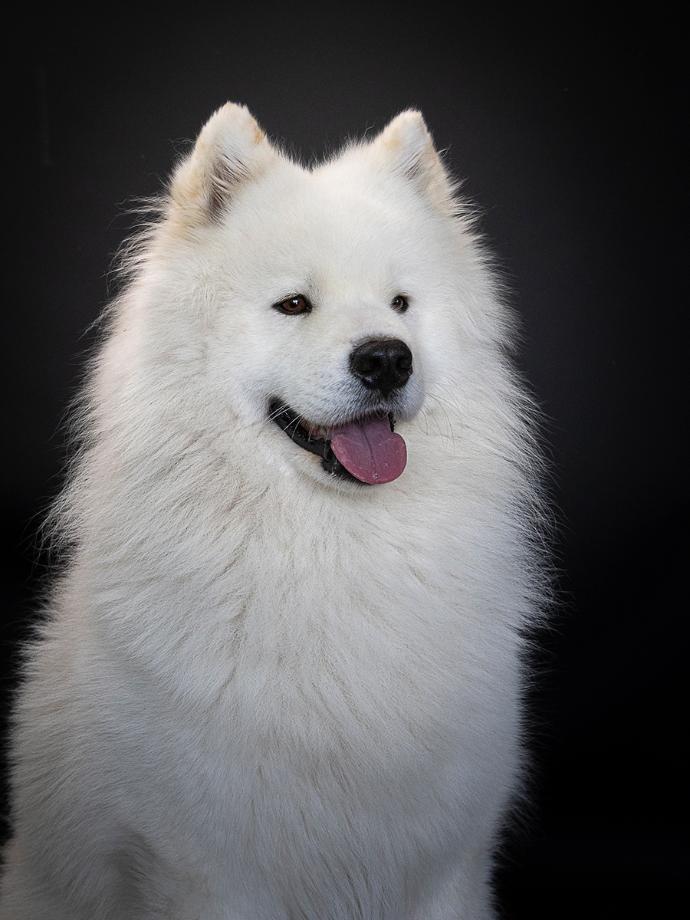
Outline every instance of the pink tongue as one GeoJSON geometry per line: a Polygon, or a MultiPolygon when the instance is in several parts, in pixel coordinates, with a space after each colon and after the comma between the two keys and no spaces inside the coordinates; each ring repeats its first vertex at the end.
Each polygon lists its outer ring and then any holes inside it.
{"type": "Polygon", "coordinates": [[[352,475],[361,481],[370,484],[383,484],[394,480],[401,475],[406,466],[407,454],[405,441],[399,434],[392,432],[387,417],[369,419],[363,422],[346,424],[332,430],[330,440],[332,450],[339,461],[352,475]]]}

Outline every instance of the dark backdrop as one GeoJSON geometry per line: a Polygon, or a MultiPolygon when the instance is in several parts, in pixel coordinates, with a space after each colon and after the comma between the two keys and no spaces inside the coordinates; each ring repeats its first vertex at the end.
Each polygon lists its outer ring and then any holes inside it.
{"type": "Polygon", "coordinates": [[[685,223],[679,130],[688,113],[681,101],[673,24],[611,19],[507,20],[495,10],[474,19],[457,8],[452,19],[433,8],[329,6],[276,13],[257,3],[255,12],[188,10],[186,19],[167,10],[149,18],[98,12],[97,18],[27,15],[8,42],[20,54],[5,78],[5,240],[3,364],[9,398],[3,419],[4,577],[7,616],[2,639],[4,699],[14,687],[14,652],[49,570],[34,544],[39,516],[58,487],[65,450],[60,424],[94,334],[87,329],[109,297],[110,259],[132,223],[125,210],[134,197],[151,195],[211,111],[227,99],[246,102],[271,134],[308,158],[367,128],[378,128],[402,107],[418,106],[483,215],[483,227],[503,265],[526,333],[520,361],[545,411],[559,518],[560,603],[553,630],[544,637],[533,693],[535,762],[534,806],[527,830],[512,834],[498,882],[507,917],[665,917],[681,883],[685,840],[680,818],[683,718],[681,669],[685,667],[686,615],[677,600],[686,557],[681,548],[687,509],[680,388],[686,364],[682,322],[686,287],[679,263],[685,223]]]}

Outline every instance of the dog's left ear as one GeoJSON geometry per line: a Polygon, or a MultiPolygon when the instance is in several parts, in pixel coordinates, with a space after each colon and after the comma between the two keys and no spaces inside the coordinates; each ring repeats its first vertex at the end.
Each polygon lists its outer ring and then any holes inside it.
{"type": "Polygon", "coordinates": [[[245,106],[227,103],[213,114],[201,130],[191,154],[179,164],[173,176],[170,187],[171,202],[176,215],[187,225],[196,226],[216,220],[231,203],[233,196],[242,185],[258,177],[278,155],[267,139],[264,132],[245,106]]]}
{"type": "Polygon", "coordinates": [[[455,195],[458,185],[449,175],[435,146],[432,137],[420,112],[415,110],[406,110],[394,118],[370,144],[370,152],[379,168],[391,170],[415,184],[439,211],[448,216],[452,216],[457,212],[458,206],[455,195]]]}

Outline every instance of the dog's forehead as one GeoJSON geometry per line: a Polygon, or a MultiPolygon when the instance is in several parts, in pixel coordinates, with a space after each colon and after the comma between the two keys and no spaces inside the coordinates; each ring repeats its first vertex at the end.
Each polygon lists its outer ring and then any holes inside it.
{"type": "Polygon", "coordinates": [[[355,239],[361,235],[366,235],[370,227],[392,230],[399,224],[400,212],[399,202],[394,199],[387,200],[373,185],[355,181],[341,182],[325,173],[316,175],[308,174],[300,177],[301,181],[277,188],[266,203],[273,211],[277,220],[293,223],[298,220],[306,227],[335,237],[341,234],[348,239],[355,239]]]}
{"type": "Polygon", "coordinates": [[[334,181],[324,181],[325,177],[306,174],[301,181],[267,189],[261,197],[260,211],[266,232],[281,239],[283,246],[306,247],[317,245],[321,255],[341,253],[350,259],[375,262],[388,253],[393,253],[415,238],[415,214],[402,208],[399,201],[389,200],[372,185],[357,182],[341,183],[334,181]]]}
{"type": "Polygon", "coordinates": [[[329,298],[329,292],[351,292],[352,303],[368,299],[379,302],[398,293],[428,289],[438,277],[446,277],[448,245],[446,222],[434,216],[432,211],[403,187],[385,183],[378,175],[362,170],[321,169],[312,172],[290,163],[280,163],[244,188],[229,204],[215,248],[221,272],[232,274],[231,284],[238,289],[253,290],[258,301],[296,290],[307,290],[329,298]]]}

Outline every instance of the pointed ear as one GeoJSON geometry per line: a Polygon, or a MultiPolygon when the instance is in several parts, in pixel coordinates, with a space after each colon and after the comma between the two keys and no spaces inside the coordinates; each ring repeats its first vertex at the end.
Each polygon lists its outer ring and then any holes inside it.
{"type": "Polygon", "coordinates": [[[449,175],[434,144],[421,112],[414,110],[406,110],[394,118],[371,143],[370,150],[379,168],[392,171],[414,183],[420,192],[425,195],[440,212],[451,217],[459,210],[455,196],[458,185],[449,175]]]}
{"type": "Polygon", "coordinates": [[[240,186],[261,174],[277,154],[268,141],[265,134],[246,107],[232,103],[227,103],[212,115],[201,130],[191,154],[179,164],[172,178],[170,193],[173,207],[187,224],[195,226],[217,219],[231,202],[233,195],[240,186]]]}

